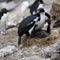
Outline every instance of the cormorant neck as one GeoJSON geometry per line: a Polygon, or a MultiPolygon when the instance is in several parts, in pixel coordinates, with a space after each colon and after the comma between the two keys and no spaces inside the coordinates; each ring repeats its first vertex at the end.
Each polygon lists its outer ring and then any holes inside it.
{"type": "Polygon", "coordinates": [[[39,14],[41,15],[45,15],[45,12],[41,13],[39,14]]]}
{"type": "Polygon", "coordinates": [[[41,13],[40,12],[40,16],[41,20],[45,20],[45,16],[46,18],[45,13],[45,12],[41,13]]]}
{"type": "Polygon", "coordinates": [[[43,4],[39,4],[38,9],[41,8],[43,8],[43,4]]]}
{"type": "Polygon", "coordinates": [[[37,17],[40,17],[40,14],[36,14],[37,17]]]}

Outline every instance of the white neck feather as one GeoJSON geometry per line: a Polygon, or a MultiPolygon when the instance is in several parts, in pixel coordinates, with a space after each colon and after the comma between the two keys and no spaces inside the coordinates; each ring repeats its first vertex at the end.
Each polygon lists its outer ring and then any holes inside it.
{"type": "Polygon", "coordinates": [[[45,12],[41,13],[40,12],[40,17],[42,21],[45,20],[45,16],[46,18],[45,13],[45,12]]]}
{"type": "Polygon", "coordinates": [[[37,9],[42,8],[43,8],[43,4],[40,4],[37,9]]]}
{"type": "Polygon", "coordinates": [[[40,16],[45,15],[45,12],[39,14],[42,15],[40,16]]]}

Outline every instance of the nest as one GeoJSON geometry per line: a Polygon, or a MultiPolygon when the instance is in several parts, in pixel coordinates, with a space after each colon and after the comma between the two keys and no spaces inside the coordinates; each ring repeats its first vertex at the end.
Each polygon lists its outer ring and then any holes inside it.
{"type": "Polygon", "coordinates": [[[52,31],[50,35],[48,37],[42,38],[38,38],[36,37],[32,38],[28,39],[30,38],[26,39],[23,39],[22,42],[22,47],[20,48],[28,47],[34,45],[40,46],[40,47],[44,46],[48,46],[54,43],[57,37],[57,33],[53,31],[52,31]]]}

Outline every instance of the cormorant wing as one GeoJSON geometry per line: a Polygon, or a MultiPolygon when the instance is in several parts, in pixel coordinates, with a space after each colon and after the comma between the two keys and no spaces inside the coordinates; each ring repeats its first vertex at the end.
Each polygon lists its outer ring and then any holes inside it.
{"type": "Polygon", "coordinates": [[[31,15],[29,16],[23,20],[20,24],[20,28],[23,28],[30,24],[32,22],[33,22],[36,17],[36,15],[31,15]]]}

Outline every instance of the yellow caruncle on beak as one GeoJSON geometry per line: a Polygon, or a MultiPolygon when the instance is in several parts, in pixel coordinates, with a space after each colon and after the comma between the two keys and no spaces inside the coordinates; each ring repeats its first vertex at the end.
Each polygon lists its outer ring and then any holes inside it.
{"type": "Polygon", "coordinates": [[[37,9],[36,14],[40,13],[39,9],[38,11],[37,9]]]}

